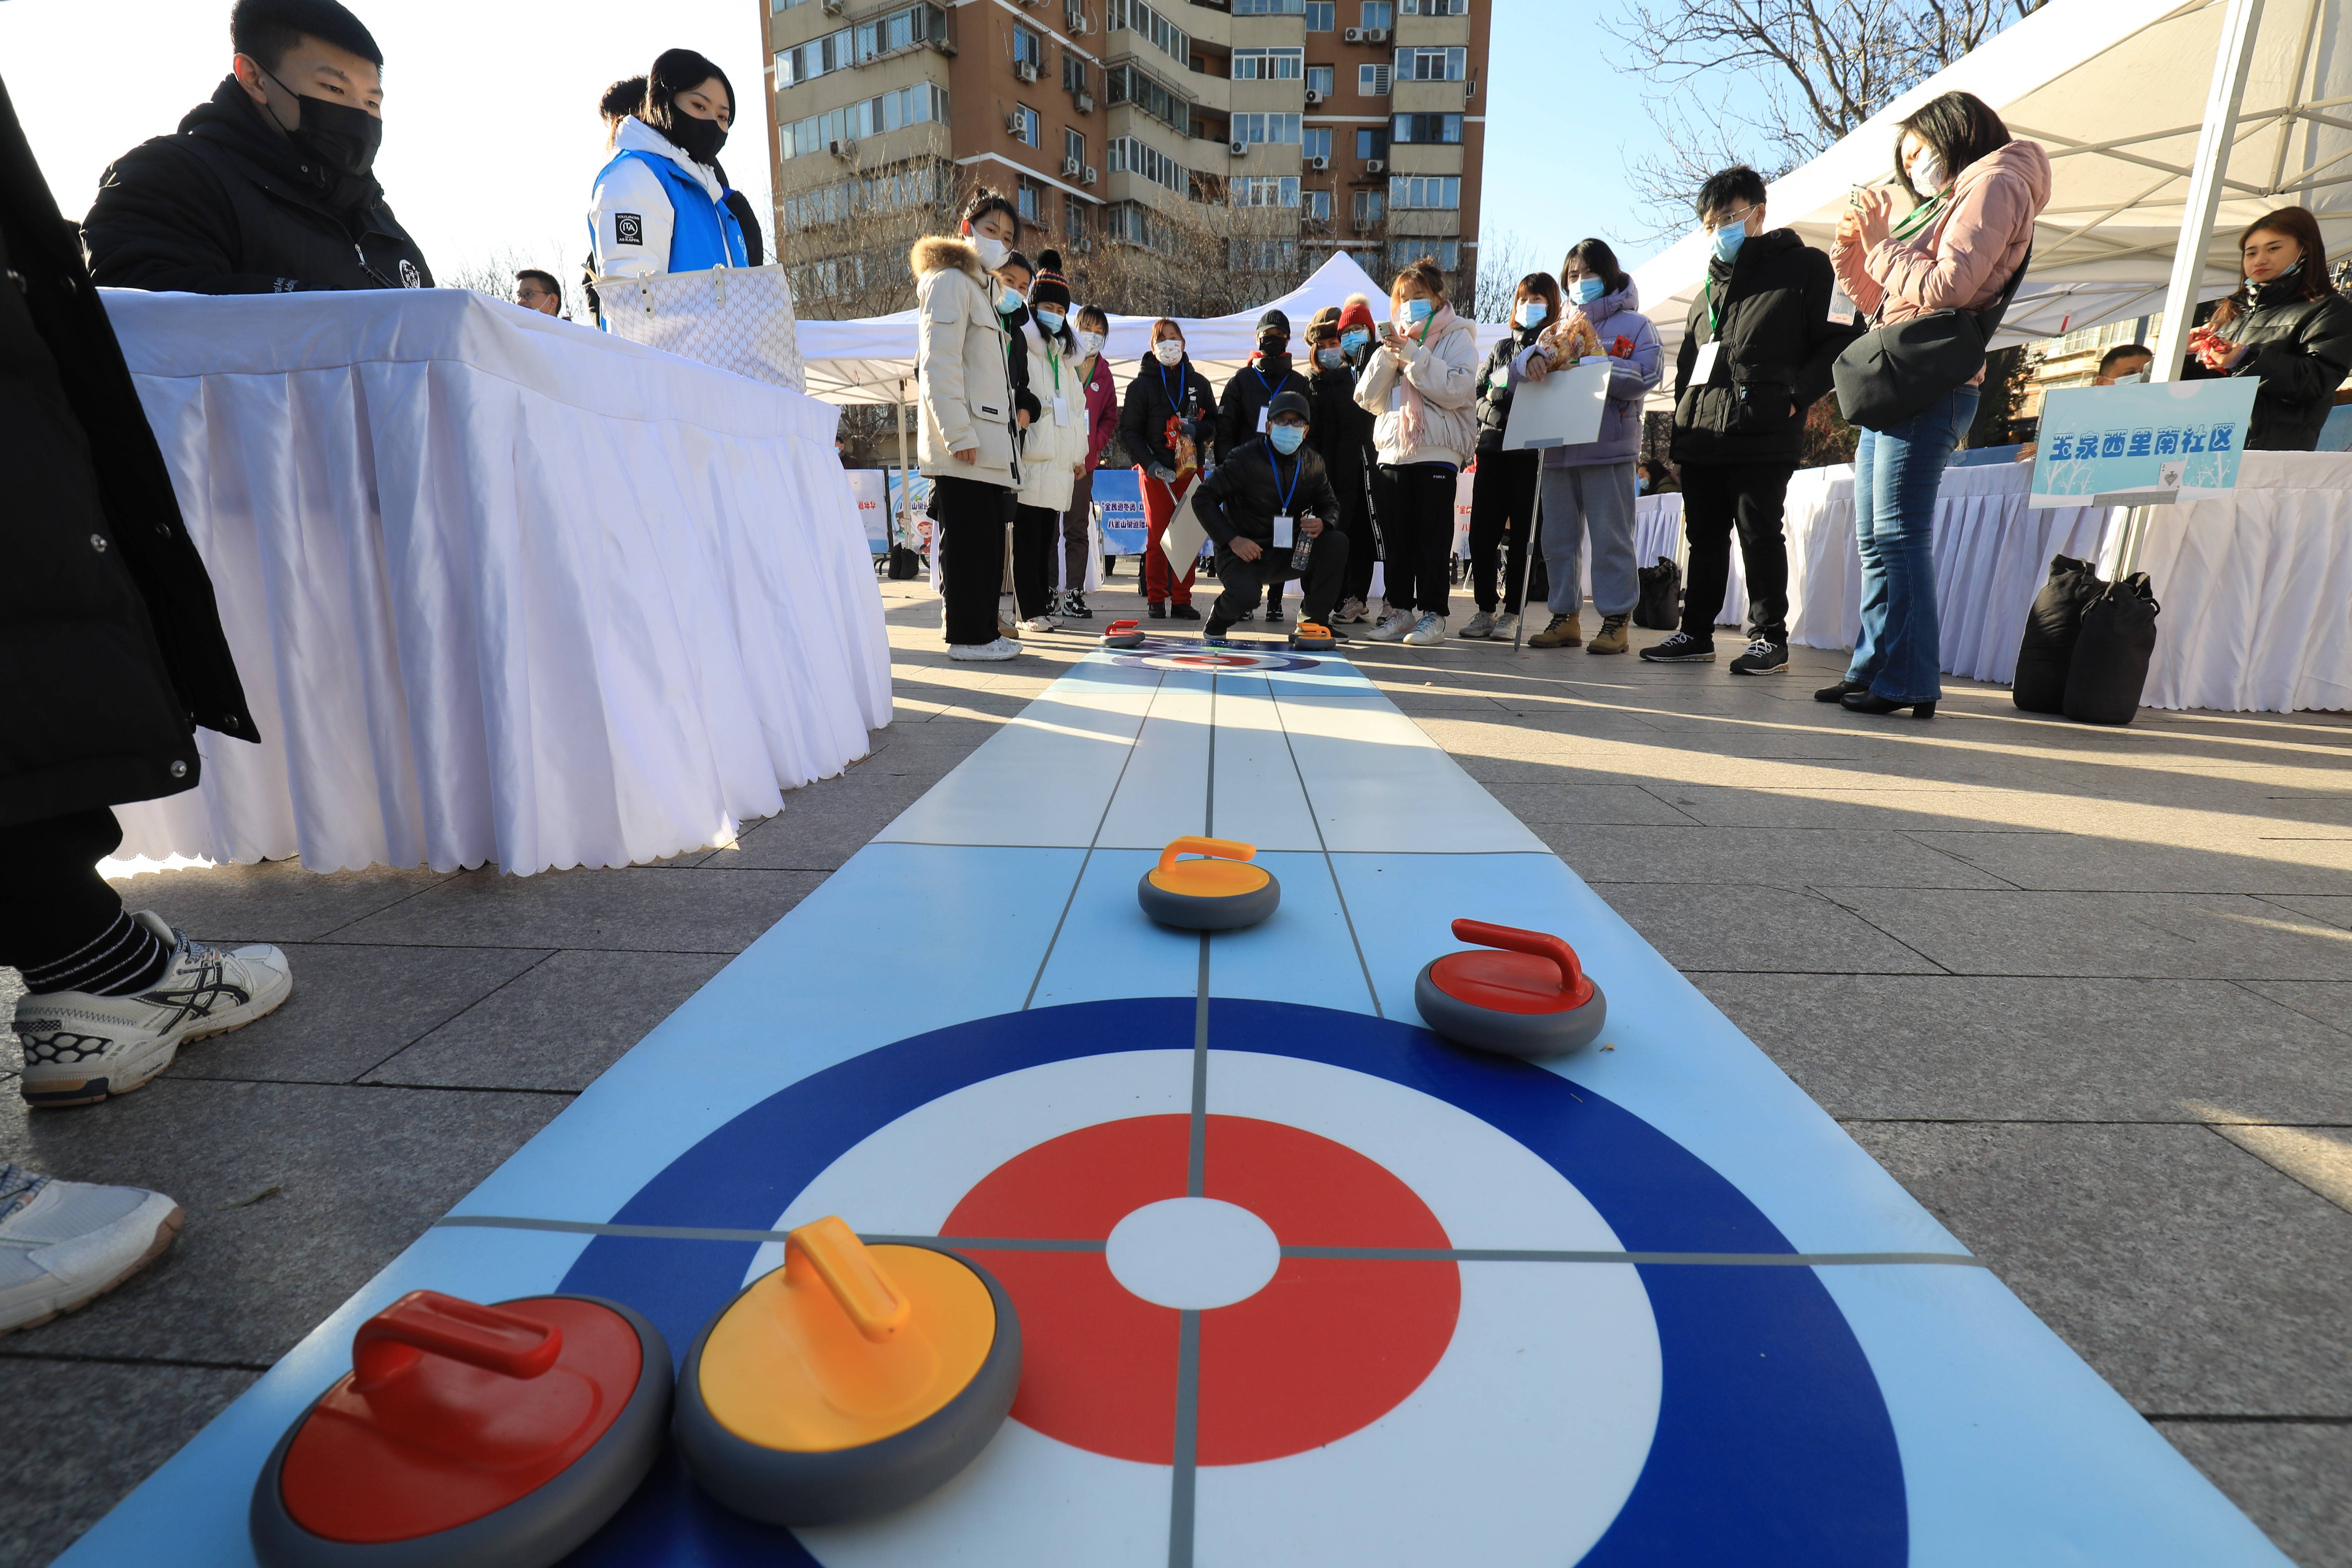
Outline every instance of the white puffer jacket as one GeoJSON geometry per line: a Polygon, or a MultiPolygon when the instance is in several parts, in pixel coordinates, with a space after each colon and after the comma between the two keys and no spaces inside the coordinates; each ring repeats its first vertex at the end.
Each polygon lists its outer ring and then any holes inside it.
{"type": "Polygon", "coordinates": [[[1008,489],[1017,485],[1014,408],[1007,356],[1009,338],[993,304],[992,287],[973,247],[958,238],[936,237],[917,241],[909,259],[918,281],[919,423],[917,444],[921,473],[928,477],[973,479],[1008,489]],[[961,462],[952,454],[977,449],[977,461],[961,462]]]}
{"type": "Polygon", "coordinates": [[[1456,314],[1424,342],[1410,343],[1403,355],[1384,345],[1373,351],[1357,384],[1357,404],[1377,416],[1374,436],[1379,462],[1386,466],[1444,461],[1459,468],[1469,464],[1476,444],[1475,402],[1479,361],[1475,323],[1456,314]],[[1403,430],[1402,378],[1420,391],[1425,411],[1421,441],[1408,446],[1403,430]]]}
{"type": "Polygon", "coordinates": [[[1028,388],[1040,405],[1040,412],[1021,438],[1023,480],[1018,498],[1020,504],[1061,512],[1069,508],[1077,468],[1088,456],[1088,428],[1085,390],[1078,375],[1078,359],[1057,342],[1049,346],[1034,320],[1018,331],[1028,355],[1028,388]],[[1064,416],[1060,424],[1055,420],[1057,360],[1064,416]]]}

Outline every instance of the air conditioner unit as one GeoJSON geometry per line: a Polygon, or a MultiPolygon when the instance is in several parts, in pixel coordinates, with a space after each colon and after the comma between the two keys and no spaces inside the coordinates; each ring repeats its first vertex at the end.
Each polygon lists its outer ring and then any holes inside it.
{"type": "Polygon", "coordinates": [[[1014,65],[1014,71],[1017,79],[1025,83],[1034,83],[1039,78],[1039,68],[1035,63],[1026,60],[1017,60],[1014,65]]]}
{"type": "Polygon", "coordinates": [[[1096,100],[1090,92],[1080,91],[1076,96],[1076,107],[1080,114],[1092,114],[1096,108],[1096,100]]]}
{"type": "Polygon", "coordinates": [[[1083,169],[1080,178],[1080,183],[1090,186],[1098,183],[1098,170],[1094,166],[1089,165],[1083,169]]]}
{"type": "Polygon", "coordinates": [[[1008,117],[1006,123],[1007,133],[1018,140],[1024,140],[1027,127],[1024,117],[1017,113],[1008,117]]]}
{"type": "Polygon", "coordinates": [[[1065,177],[1074,178],[1078,176],[1081,173],[1083,166],[1078,159],[1072,157],[1065,160],[1062,166],[1062,173],[1065,177]]]}
{"type": "Polygon", "coordinates": [[[829,152],[835,157],[845,159],[854,159],[857,150],[857,142],[854,139],[833,140],[829,144],[829,152]]]}
{"type": "Polygon", "coordinates": [[[1318,172],[1328,170],[1329,165],[1329,160],[1328,156],[1318,155],[1308,160],[1308,166],[1312,169],[1318,172]]]}
{"type": "Polygon", "coordinates": [[[1072,36],[1085,36],[1090,29],[1092,23],[1082,10],[1072,8],[1066,12],[1066,27],[1072,36]]]}
{"type": "Polygon", "coordinates": [[[1385,160],[1376,159],[1370,159],[1364,165],[1367,173],[1372,174],[1379,174],[1385,172],[1387,165],[1385,160]]]}
{"type": "Polygon", "coordinates": [[[1357,26],[1345,28],[1342,36],[1345,43],[1352,45],[1364,42],[1365,29],[1357,26]]]}
{"type": "Polygon", "coordinates": [[[1364,43],[1374,45],[1386,44],[1390,36],[1390,30],[1386,28],[1366,28],[1361,30],[1364,43]]]}
{"type": "Polygon", "coordinates": [[[845,0],[823,0],[823,9],[825,14],[831,16],[842,16],[845,6],[845,0]]]}
{"type": "Polygon", "coordinates": [[[1239,157],[1244,155],[1248,153],[1250,144],[1241,141],[1235,141],[1229,143],[1229,155],[1239,157]]]}
{"type": "Polygon", "coordinates": [[[1309,89],[1305,92],[1305,102],[1307,106],[1311,107],[1319,105],[1325,100],[1325,95],[1321,90],[1309,89]]]}

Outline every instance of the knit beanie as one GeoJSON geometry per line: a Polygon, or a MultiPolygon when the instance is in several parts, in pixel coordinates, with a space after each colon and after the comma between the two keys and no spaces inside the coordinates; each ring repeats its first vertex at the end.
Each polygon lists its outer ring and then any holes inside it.
{"type": "Polygon", "coordinates": [[[1369,332],[1374,331],[1374,323],[1368,297],[1360,293],[1348,296],[1339,318],[1339,330],[1343,334],[1352,329],[1360,328],[1369,332]]]}
{"type": "Polygon", "coordinates": [[[1029,295],[1029,301],[1033,309],[1042,306],[1059,306],[1066,310],[1073,298],[1070,287],[1061,270],[1062,259],[1057,251],[1050,248],[1040,252],[1029,295]]]}

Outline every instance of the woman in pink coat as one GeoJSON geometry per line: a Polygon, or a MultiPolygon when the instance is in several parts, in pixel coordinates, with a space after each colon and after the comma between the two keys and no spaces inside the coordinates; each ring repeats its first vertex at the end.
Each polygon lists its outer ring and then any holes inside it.
{"type": "MultiPolygon", "coordinates": [[[[1831,260],[1845,294],[1884,325],[1942,309],[1980,310],[1997,299],[2029,254],[2034,221],[2052,192],[2052,166],[2039,144],[2013,140],[1992,109],[1972,95],[1955,91],[1935,99],[1899,125],[1894,180],[1918,203],[1900,219],[1894,217],[1892,192],[1874,189],[1841,219],[1831,260]]],[[[1862,432],[1856,453],[1857,545],[1864,570],[1862,628],[1845,679],[1815,695],[1859,712],[1884,714],[1906,710],[1928,719],[1940,694],[1939,630],[1932,547],[1933,514],[1943,469],[1976,415],[1981,371],[1968,384],[1953,388],[1912,418],[1887,430],[1862,432]]]]}

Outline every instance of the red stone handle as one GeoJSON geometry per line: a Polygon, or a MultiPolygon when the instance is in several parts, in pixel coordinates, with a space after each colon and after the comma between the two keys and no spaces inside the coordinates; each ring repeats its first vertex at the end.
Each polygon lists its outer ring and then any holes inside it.
{"type": "Polygon", "coordinates": [[[1577,953],[1562,938],[1547,933],[1458,918],[1452,924],[1453,934],[1458,939],[1484,946],[1550,960],[1559,970],[1564,989],[1581,1005],[1590,996],[1592,989],[1583,973],[1577,953]]]}
{"type": "Polygon", "coordinates": [[[434,1354],[518,1379],[536,1378],[553,1367],[562,1352],[562,1331],[492,1308],[427,1289],[408,1293],[359,1327],[353,1341],[354,1384],[362,1393],[380,1388],[411,1368],[422,1354],[434,1354]]]}

